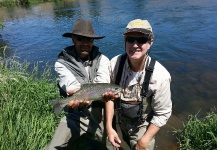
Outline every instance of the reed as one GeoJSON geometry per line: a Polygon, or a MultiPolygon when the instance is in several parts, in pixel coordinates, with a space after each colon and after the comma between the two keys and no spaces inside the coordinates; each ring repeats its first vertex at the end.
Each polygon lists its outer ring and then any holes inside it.
{"type": "Polygon", "coordinates": [[[1,19],[0,20],[0,28],[1,30],[5,27],[1,19]]]}
{"type": "MultiPolygon", "coordinates": [[[[50,104],[50,100],[60,98],[55,78],[51,76],[51,71],[50,67],[47,67],[40,73],[38,69],[38,63],[35,63],[33,69],[30,69],[30,64],[26,61],[20,64],[16,59],[16,55],[11,58],[6,58],[5,53],[7,47],[2,47],[0,50],[3,49],[3,57],[4,58],[0,57],[0,112],[0,150],[44,150],[49,143],[60,120],[63,117],[64,113],[58,116],[55,115],[53,108],[50,104]]],[[[100,145],[95,141],[86,135],[82,135],[82,136],[71,144],[69,148],[74,150],[81,149],[87,149],[86,146],[89,145],[97,147],[100,145]]]]}
{"type": "Polygon", "coordinates": [[[59,96],[56,86],[56,81],[50,75],[50,68],[46,68],[39,77],[38,70],[38,65],[36,64],[32,71],[29,71],[29,62],[19,63],[12,59],[7,59],[1,58],[0,61],[0,115],[0,149],[4,150],[11,149],[18,149],[39,150],[44,148],[48,144],[54,133],[55,128],[60,118],[55,116],[53,109],[49,101],[52,99],[58,98],[59,96]]]}
{"type": "Polygon", "coordinates": [[[55,0],[1,0],[3,1],[0,0],[0,7],[4,6],[19,5],[23,6],[27,6],[32,3],[38,3],[52,1],[57,1],[55,0]]]}
{"type": "Polygon", "coordinates": [[[206,117],[200,118],[198,114],[196,115],[190,115],[187,121],[184,125],[184,128],[181,130],[176,130],[177,136],[179,142],[179,146],[181,150],[183,149],[184,150],[212,150],[217,149],[217,110],[215,107],[211,112],[207,113],[206,117]]]}

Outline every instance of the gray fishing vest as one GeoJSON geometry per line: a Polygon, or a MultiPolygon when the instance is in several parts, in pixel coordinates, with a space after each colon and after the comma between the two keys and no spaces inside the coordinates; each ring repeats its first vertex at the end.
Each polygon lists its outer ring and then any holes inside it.
{"type": "Polygon", "coordinates": [[[101,57],[101,53],[99,52],[99,48],[95,46],[94,45],[91,52],[89,55],[88,59],[88,63],[85,62],[85,64],[83,62],[77,55],[75,50],[75,46],[68,46],[70,47],[66,47],[58,56],[57,62],[59,62],[63,64],[68,69],[71,71],[80,84],[88,83],[92,83],[94,78],[96,77],[99,66],[100,61],[101,57]],[[89,72],[89,77],[85,69],[85,65],[88,65],[90,67],[89,72]]]}
{"type": "MultiPolygon", "coordinates": [[[[93,46],[91,52],[88,57],[88,61],[83,62],[77,55],[76,53],[75,46],[69,46],[64,49],[58,56],[57,62],[58,62],[62,64],[69,70],[70,70],[80,84],[88,83],[92,83],[94,78],[96,77],[99,66],[100,60],[102,55],[100,51],[99,53],[99,48],[95,46],[93,46]],[[89,76],[85,69],[85,66],[89,66],[89,76]]],[[[84,107],[86,106],[79,106],[77,111],[74,112],[74,108],[69,108],[65,109],[65,111],[71,113],[76,113],[80,114],[81,111],[84,116],[84,114],[89,117],[90,117],[93,122],[94,119],[94,121],[97,126],[95,126],[89,125],[87,133],[88,132],[94,134],[103,118],[102,117],[102,108],[104,108],[104,103],[100,103],[99,101],[93,101],[91,105],[91,106],[84,107]]],[[[67,97],[67,93],[61,89],[62,88],[58,85],[61,97],[62,96],[67,97]]]]}

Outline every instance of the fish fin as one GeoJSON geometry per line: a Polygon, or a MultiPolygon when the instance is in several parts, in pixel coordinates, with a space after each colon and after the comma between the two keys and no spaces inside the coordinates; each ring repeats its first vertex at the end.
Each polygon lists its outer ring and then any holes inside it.
{"type": "Polygon", "coordinates": [[[52,100],[50,101],[51,105],[55,106],[54,107],[54,111],[57,116],[60,114],[64,106],[65,105],[62,105],[60,101],[58,99],[56,100],[52,100]]]}

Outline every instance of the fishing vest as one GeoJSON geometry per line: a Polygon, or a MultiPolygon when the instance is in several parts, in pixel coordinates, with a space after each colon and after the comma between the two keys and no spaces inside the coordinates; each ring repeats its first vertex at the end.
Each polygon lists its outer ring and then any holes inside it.
{"type": "MultiPolygon", "coordinates": [[[[93,47],[90,54],[89,55],[88,60],[87,62],[83,62],[77,55],[75,49],[75,45],[67,47],[58,55],[57,63],[58,62],[64,65],[67,69],[71,71],[80,84],[88,83],[92,83],[94,78],[96,77],[99,66],[100,61],[101,57],[101,52],[99,52],[99,48],[95,46],[93,46],[93,47]],[[85,66],[89,66],[89,76],[85,69],[85,66]]],[[[59,89],[60,91],[60,95],[65,97],[67,96],[66,92],[62,90],[58,84],[59,89]]]]}
{"type": "MultiPolygon", "coordinates": [[[[127,122],[131,121],[134,125],[138,126],[144,123],[145,121],[150,122],[153,116],[153,112],[150,105],[151,105],[150,97],[149,100],[147,97],[148,93],[148,89],[151,76],[154,70],[154,66],[156,61],[153,59],[151,59],[151,61],[148,66],[148,63],[147,63],[145,71],[146,69],[146,71],[142,87],[141,92],[141,101],[137,101],[132,103],[127,103],[126,101],[120,100],[115,101],[116,113],[116,122],[125,127],[126,127],[126,122],[123,121],[127,118],[127,122]]],[[[119,68],[118,69],[118,70],[115,81],[115,84],[119,85],[121,78],[125,62],[127,58],[127,54],[126,53],[121,55],[119,66],[114,66],[119,68]]]]}
{"type": "MultiPolygon", "coordinates": [[[[93,46],[91,51],[88,57],[88,61],[83,62],[77,55],[75,50],[75,46],[69,46],[64,49],[58,56],[57,62],[58,62],[64,65],[67,69],[71,71],[80,84],[91,83],[92,83],[94,78],[96,77],[97,73],[99,67],[102,54],[103,53],[99,52],[99,48],[95,46],[93,46]],[[85,66],[89,66],[88,74],[87,71],[86,73],[85,66]]],[[[94,101],[91,105],[87,106],[79,106],[77,110],[79,111],[76,111],[72,108],[64,108],[65,112],[70,113],[76,113],[80,114],[82,112],[83,115],[85,115],[98,124],[103,120],[102,113],[102,111],[104,107],[104,103],[98,101],[94,101]]],[[[94,134],[98,128],[91,125],[89,125],[87,129],[87,132],[94,134]]],[[[61,96],[67,97],[67,94],[58,84],[59,90],[61,96]]]]}

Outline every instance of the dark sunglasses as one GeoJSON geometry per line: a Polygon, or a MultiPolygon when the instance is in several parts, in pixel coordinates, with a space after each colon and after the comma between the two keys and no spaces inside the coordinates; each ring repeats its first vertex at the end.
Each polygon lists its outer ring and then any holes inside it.
{"type": "Polygon", "coordinates": [[[127,37],[126,36],[125,41],[129,43],[134,43],[136,40],[138,44],[143,44],[147,43],[149,39],[146,37],[136,37],[138,38],[134,37],[127,37]]]}
{"type": "Polygon", "coordinates": [[[92,38],[90,38],[82,36],[76,36],[76,39],[81,42],[93,42],[94,39],[92,38]]]}

